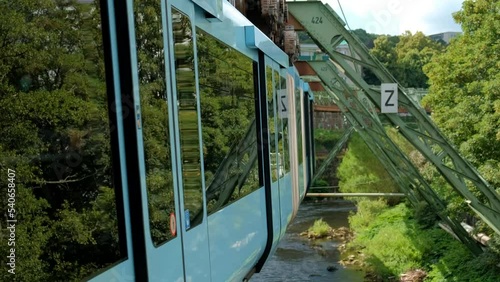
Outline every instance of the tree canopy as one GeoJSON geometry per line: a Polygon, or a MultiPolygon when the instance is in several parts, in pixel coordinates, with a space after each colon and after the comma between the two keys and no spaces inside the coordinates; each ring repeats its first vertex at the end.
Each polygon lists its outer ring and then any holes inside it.
{"type": "MultiPolygon", "coordinates": [[[[359,134],[355,133],[350,139],[347,150],[337,171],[337,175],[340,180],[339,184],[341,192],[346,193],[359,193],[363,192],[368,193],[372,192],[389,193],[399,192],[399,188],[377,157],[369,148],[359,134]]],[[[400,200],[392,197],[391,204],[397,203],[400,200]]],[[[361,198],[356,199],[360,200],[361,198]]]]}
{"type": "MultiPolygon", "coordinates": [[[[16,277],[19,281],[78,280],[116,261],[125,254],[120,253],[112,176],[107,108],[101,43],[99,10],[92,4],[81,4],[74,1],[52,1],[20,0],[22,1],[0,1],[0,112],[0,165],[3,175],[9,169],[16,170],[15,189],[16,231],[16,277]]],[[[12,280],[11,274],[4,270],[0,276],[5,281],[12,280]]],[[[2,187],[8,187],[4,176],[0,181],[2,187]]],[[[7,248],[1,248],[2,258],[6,257],[7,248]]],[[[5,193],[2,193],[2,202],[6,204],[5,193]]],[[[6,206],[2,205],[2,214],[6,214],[6,206]]]]}
{"type": "Polygon", "coordinates": [[[352,31],[359,39],[362,43],[370,49],[374,47],[374,41],[378,36],[378,35],[370,33],[368,33],[363,29],[357,29],[352,31]]]}
{"type": "Polygon", "coordinates": [[[430,88],[429,94],[424,98],[423,103],[432,109],[432,116],[435,122],[459,149],[462,154],[477,167],[484,177],[498,189],[500,185],[500,39],[500,2],[496,0],[478,0],[476,1],[464,1],[462,10],[454,14],[455,20],[462,26],[463,35],[452,41],[445,52],[436,56],[424,67],[425,73],[429,76],[430,88]]]}
{"type": "MultiPolygon", "coordinates": [[[[407,30],[405,33],[398,37],[382,35],[376,38],[374,42],[374,46],[370,51],[395,77],[404,87],[421,88],[428,88],[428,79],[422,69],[425,64],[427,64],[434,55],[442,52],[444,46],[434,41],[420,32],[413,34],[407,30]]],[[[373,78],[371,74],[366,74],[365,77],[372,83],[379,83],[373,78]]]]}

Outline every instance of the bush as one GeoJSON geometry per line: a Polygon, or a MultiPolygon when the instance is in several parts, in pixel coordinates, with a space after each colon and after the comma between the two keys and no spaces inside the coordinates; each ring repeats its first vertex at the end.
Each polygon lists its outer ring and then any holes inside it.
{"type": "Polygon", "coordinates": [[[369,216],[363,217],[363,221],[366,227],[356,230],[357,236],[353,243],[364,247],[364,252],[367,257],[366,261],[371,267],[374,272],[385,277],[399,275],[408,270],[419,268],[424,255],[428,251],[429,243],[425,236],[420,236],[421,231],[418,228],[415,220],[411,219],[411,212],[403,203],[391,209],[379,209],[384,206],[378,201],[374,201],[363,208],[369,216]]]}
{"type": "Polygon", "coordinates": [[[324,129],[316,128],[314,131],[314,138],[317,150],[326,150],[328,151],[332,149],[338,141],[342,135],[344,131],[345,130],[340,130],[324,129]]]}
{"type": "MultiPolygon", "coordinates": [[[[337,170],[337,174],[339,180],[340,191],[344,193],[363,193],[370,192],[391,193],[400,192],[399,188],[380,161],[369,148],[359,134],[354,133],[349,142],[347,151],[343,158],[341,163],[337,170]]],[[[399,203],[402,199],[395,197],[388,199],[391,205],[399,203]]],[[[355,197],[353,201],[362,201],[367,198],[363,198],[355,197]]]]}
{"type": "Polygon", "coordinates": [[[322,220],[324,219],[319,219],[314,222],[313,226],[308,229],[308,233],[312,235],[317,238],[319,238],[327,236],[330,232],[331,228],[327,223],[322,220]]]}
{"type": "Polygon", "coordinates": [[[429,228],[435,225],[436,223],[439,219],[439,217],[434,210],[430,207],[428,203],[424,202],[420,202],[415,208],[415,218],[422,228],[429,228]]]}
{"type": "Polygon", "coordinates": [[[326,180],[322,179],[317,179],[317,181],[316,179],[312,185],[314,187],[325,187],[329,186],[328,182],[326,180]]]}
{"type": "Polygon", "coordinates": [[[431,265],[429,273],[426,281],[458,281],[456,282],[467,281],[494,282],[499,282],[500,270],[496,264],[498,264],[499,257],[493,253],[488,251],[477,257],[473,257],[471,253],[459,242],[455,240],[449,242],[448,247],[443,255],[435,264],[431,265]]]}
{"type": "MultiPolygon", "coordinates": [[[[391,276],[397,276],[410,270],[417,269],[423,269],[427,271],[428,275],[425,281],[467,281],[496,282],[500,276],[500,269],[497,265],[500,257],[495,251],[496,245],[492,241],[492,249],[477,257],[473,256],[465,246],[441,229],[436,227],[424,229],[415,215],[404,203],[388,209],[381,201],[361,201],[357,213],[349,218],[352,228],[356,234],[356,238],[348,245],[350,249],[362,250],[365,256],[365,262],[371,272],[386,279],[391,276]]],[[[424,219],[430,219],[429,213],[424,212],[424,219]]],[[[433,220],[423,221],[429,223],[433,220]]]]}
{"type": "Polygon", "coordinates": [[[365,228],[376,219],[377,216],[384,211],[388,207],[385,201],[380,199],[378,200],[365,200],[358,202],[357,207],[357,212],[349,217],[349,223],[351,228],[355,230],[361,230],[365,228]]]}

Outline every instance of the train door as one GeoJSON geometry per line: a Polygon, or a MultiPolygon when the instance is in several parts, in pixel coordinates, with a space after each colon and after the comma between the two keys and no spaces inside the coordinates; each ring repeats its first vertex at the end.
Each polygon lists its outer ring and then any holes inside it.
{"type": "Polygon", "coordinates": [[[210,281],[207,226],[200,159],[200,137],[196,81],[193,45],[193,4],[188,1],[144,1],[134,0],[135,51],[137,59],[138,95],[134,100],[139,138],[139,161],[143,202],[145,242],[148,277],[150,281],[210,281]]]}
{"type": "Polygon", "coordinates": [[[282,195],[279,179],[284,175],[282,156],[279,146],[282,145],[280,134],[283,119],[288,109],[282,105],[286,104],[286,97],[282,97],[281,93],[276,86],[280,83],[278,72],[280,67],[277,63],[267,56],[266,55],[264,61],[266,66],[265,71],[266,94],[267,100],[267,123],[269,140],[268,142],[270,157],[270,166],[271,188],[274,230],[273,229],[274,240],[279,240],[282,231],[281,224],[281,218],[280,195],[282,195]]]}
{"type": "Polygon", "coordinates": [[[175,145],[175,156],[174,166],[176,167],[177,189],[179,196],[180,224],[178,225],[182,242],[184,277],[185,281],[210,281],[210,270],[208,236],[208,226],[204,188],[204,176],[202,163],[201,130],[199,94],[197,79],[197,65],[195,46],[194,5],[188,1],[170,1],[167,8],[168,30],[172,48],[169,53],[170,65],[170,72],[172,84],[174,139],[175,145]]]}
{"type": "MultiPolygon", "coordinates": [[[[118,123],[120,158],[124,187],[122,196],[130,200],[124,204],[125,220],[130,222],[127,232],[126,248],[129,259],[96,277],[94,281],[108,281],[117,279],[121,281],[141,280],[162,281],[210,281],[208,250],[207,225],[200,159],[199,124],[196,79],[194,63],[192,37],[194,10],[193,4],[189,1],[150,1],[131,0],[103,5],[104,19],[109,20],[109,25],[103,25],[103,36],[108,53],[107,76],[111,74],[108,83],[117,94],[116,103],[111,103],[110,109],[122,120],[118,123]],[[129,271],[132,262],[134,271],[129,271]],[[179,7],[171,7],[177,3],[179,7]]],[[[106,166],[106,159],[102,157],[102,166],[106,166]]],[[[110,240],[111,236],[103,236],[104,240],[110,240]]],[[[108,248],[101,252],[113,251],[108,248]]]]}
{"type": "MultiPolygon", "coordinates": [[[[168,7],[164,1],[149,1],[133,0],[133,17],[135,40],[131,53],[135,55],[137,64],[131,68],[136,72],[137,79],[134,83],[134,103],[133,107],[137,130],[140,181],[144,228],[144,236],[145,260],[147,267],[147,277],[152,281],[184,281],[182,235],[179,231],[181,225],[179,220],[181,212],[178,189],[178,180],[176,176],[176,154],[174,118],[174,103],[170,73],[170,57],[171,49],[169,35],[167,27],[168,7]]],[[[128,155],[133,154],[129,150],[128,155]]]]}

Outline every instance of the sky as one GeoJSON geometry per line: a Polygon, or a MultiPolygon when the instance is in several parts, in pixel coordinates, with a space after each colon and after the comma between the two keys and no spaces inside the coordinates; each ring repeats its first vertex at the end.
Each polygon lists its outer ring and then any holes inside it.
{"type": "MultiPolygon", "coordinates": [[[[399,35],[408,30],[413,33],[420,31],[427,35],[450,31],[461,31],[460,25],[456,24],[452,17],[452,13],[460,10],[462,2],[462,0],[339,0],[345,14],[347,21],[351,29],[363,28],[369,33],[399,35]]],[[[325,3],[328,3],[337,13],[343,19],[337,0],[321,0],[325,3]]]]}

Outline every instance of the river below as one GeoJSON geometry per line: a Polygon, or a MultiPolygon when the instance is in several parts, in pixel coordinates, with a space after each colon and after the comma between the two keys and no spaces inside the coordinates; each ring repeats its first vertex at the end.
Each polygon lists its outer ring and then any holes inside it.
{"type": "Polygon", "coordinates": [[[298,235],[313,225],[314,221],[321,218],[333,228],[338,228],[343,226],[348,227],[348,214],[356,208],[351,202],[339,200],[316,203],[306,202],[301,204],[298,214],[289,227],[284,238],[280,243],[275,254],[266,263],[261,272],[254,274],[250,281],[255,282],[315,281],[320,282],[359,282],[363,281],[364,273],[353,269],[346,268],[339,264],[340,254],[337,248],[342,242],[335,240],[308,240],[308,238],[298,235]],[[328,268],[334,266],[336,270],[329,272],[328,268]]]}

